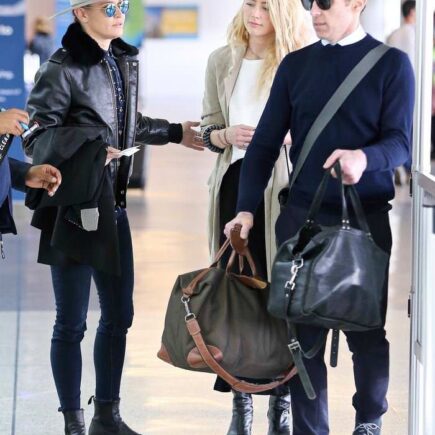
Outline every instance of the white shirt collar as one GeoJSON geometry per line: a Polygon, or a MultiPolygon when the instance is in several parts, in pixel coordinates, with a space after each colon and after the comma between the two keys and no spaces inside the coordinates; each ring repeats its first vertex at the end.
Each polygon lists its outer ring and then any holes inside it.
{"type": "Polygon", "coordinates": [[[344,46],[356,43],[360,41],[365,38],[367,34],[364,30],[360,24],[357,29],[353,32],[342,39],[335,44],[331,44],[329,41],[322,39],[321,41],[322,45],[326,46],[327,45],[337,45],[344,46]]]}

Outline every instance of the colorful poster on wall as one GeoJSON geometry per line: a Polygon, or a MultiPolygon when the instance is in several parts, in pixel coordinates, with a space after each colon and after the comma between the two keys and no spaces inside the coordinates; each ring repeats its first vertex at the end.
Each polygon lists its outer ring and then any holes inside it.
{"type": "Polygon", "coordinates": [[[172,38],[198,38],[198,6],[148,6],[146,9],[146,38],[161,38],[165,39],[172,38]]]}
{"type": "Polygon", "coordinates": [[[130,0],[130,8],[126,18],[124,30],[124,34],[123,38],[126,42],[139,48],[143,42],[145,30],[145,12],[142,0],[130,0]]]}
{"type": "MultiPolygon", "coordinates": [[[[0,7],[0,51],[1,55],[0,68],[0,107],[9,108],[24,108],[26,99],[24,83],[24,71],[23,60],[25,48],[24,29],[24,19],[25,7],[24,0],[1,0],[0,7]]],[[[9,152],[10,156],[20,159],[24,158],[20,140],[16,139],[9,152]]]]}

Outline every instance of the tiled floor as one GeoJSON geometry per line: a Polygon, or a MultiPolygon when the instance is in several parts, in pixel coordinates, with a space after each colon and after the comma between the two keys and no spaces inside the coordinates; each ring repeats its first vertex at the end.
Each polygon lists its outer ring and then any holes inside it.
{"type": "MultiPolygon", "coordinates": [[[[171,145],[166,147],[154,148],[148,154],[148,179],[146,192],[132,191],[129,198],[129,213],[134,242],[136,274],[135,283],[135,321],[128,337],[127,356],[122,388],[122,412],[126,421],[140,433],[162,435],[184,434],[199,435],[225,435],[230,416],[231,396],[213,392],[213,375],[183,371],[165,364],[154,356],[158,350],[168,296],[178,274],[206,266],[208,259],[206,237],[207,178],[212,166],[213,155],[209,152],[199,153],[171,145]]],[[[49,363],[50,338],[54,316],[54,307],[48,268],[35,263],[38,239],[38,232],[28,226],[30,215],[22,206],[17,206],[16,213],[20,236],[6,238],[7,258],[0,265],[0,435],[59,435],[63,433],[62,416],[56,412],[58,405],[49,363]]],[[[391,268],[390,304],[387,329],[391,345],[391,384],[389,394],[390,409],[384,420],[384,435],[405,435],[407,431],[409,321],[407,317],[407,298],[410,286],[410,201],[405,187],[399,190],[392,215],[395,242],[391,268]]],[[[331,435],[348,435],[352,432],[353,412],[351,405],[353,386],[350,356],[342,339],[339,367],[330,371],[330,393],[331,435]]],[[[84,368],[82,390],[83,404],[88,422],[93,410],[86,405],[87,398],[93,394],[92,341],[98,318],[98,308],[94,291],[88,322],[88,332],[83,343],[84,368]]],[[[255,397],[254,435],[267,433],[266,415],[267,397],[255,397]]],[[[172,107],[173,115],[182,114],[181,108],[172,107]]],[[[159,111],[156,116],[167,115],[167,111],[159,111]]]]}

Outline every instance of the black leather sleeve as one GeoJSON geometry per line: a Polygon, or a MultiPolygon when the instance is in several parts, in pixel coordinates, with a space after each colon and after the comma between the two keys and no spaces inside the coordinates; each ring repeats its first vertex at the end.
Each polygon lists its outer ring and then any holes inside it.
{"type": "Polygon", "coordinates": [[[170,130],[170,124],[167,120],[159,119],[155,119],[144,116],[139,112],[136,125],[136,137],[135,141],[141,143],[145,144],[162,145],[167,144],[170,140],[169,134],[170,130]]]}
{"type": "Polygon", "coordinates": [[[40,127],[36,132],[23,142],[24,149],[27,155],[31,156],[33,153],[33,145],[39,134],[41,132],[48,128],[63,125],[65,119],[66,119],[71,102],[71,83],[69,78],[67,69],[60,64],[55,62],[50,61],[42,65],[36,76],[35,85],[30,93],[27,105],[27,110],[30,116],[31,123],[35,121],[39,123],[40,127]]]}

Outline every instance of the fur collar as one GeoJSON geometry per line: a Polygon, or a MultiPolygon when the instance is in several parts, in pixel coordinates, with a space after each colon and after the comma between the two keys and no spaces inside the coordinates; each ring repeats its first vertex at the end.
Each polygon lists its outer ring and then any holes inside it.
{"type": "MultiPolygon", "coordinates": [[[[100,48],[96,41],[83,31],[81,25],[78,23],[71,23],[62,39],[62,45],[68,52],[74,61],[85,66],[92,66],[98,64],[103,59],[105,52],[104,50],[100,48]]],[[[137,48],[126,43],[121,39],[119,38],[112,41],[111,47],[115,55],[127,55],[134,56],[138,54],[137,48]]]]}

